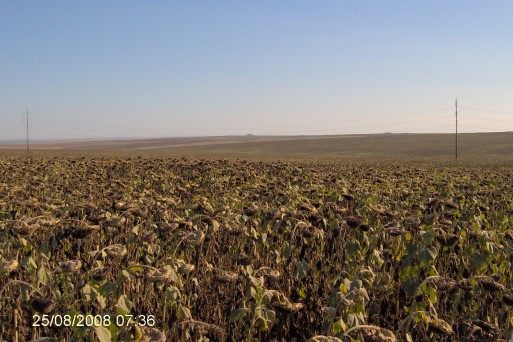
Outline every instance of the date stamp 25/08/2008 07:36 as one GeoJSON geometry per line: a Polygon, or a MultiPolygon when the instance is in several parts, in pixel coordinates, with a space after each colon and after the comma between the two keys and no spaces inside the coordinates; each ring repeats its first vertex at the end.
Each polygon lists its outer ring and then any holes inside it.
{"type": "Polygon", "coordinates": [[[107,327],[114,323],[117,327],[130,326],[153,327],[156,323],[155,315],[110,315],[106,314],[104,315],[78,314],[74,315],[48,314],[36,314],[32,316],[33,320],[32,325],[34,327],[88,327],[103,326],[107,327]]]}

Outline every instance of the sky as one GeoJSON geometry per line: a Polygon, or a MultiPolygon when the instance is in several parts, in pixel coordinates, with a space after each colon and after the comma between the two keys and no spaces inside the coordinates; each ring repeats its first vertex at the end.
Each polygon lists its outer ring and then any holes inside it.
{"type": "Polygon", "coordinates": [[[44,139],[238,135],[302,135],[401,132],[453,132],[455,127],[455,100],[458,96],[459,132],[513,131],[513,1],[451,0],[412,1],[408,0],[266,1],[141,1],[129,0],[49,1],[0,0],[0,140],[25,139],[23,112],[29,110],[31,139],[44,139]]]}

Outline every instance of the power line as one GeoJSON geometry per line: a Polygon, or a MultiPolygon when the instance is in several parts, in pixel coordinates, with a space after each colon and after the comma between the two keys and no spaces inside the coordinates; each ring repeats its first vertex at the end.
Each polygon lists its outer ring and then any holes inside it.
{"type": "MultiPolygon", "coordinates": [[[[376,127],[380,127],[396,125],[413,124],[425,122],[431,122],[439,120],[446,120],[447,118],[445,115],[444,117],[440,117],[427,119],[415,120],[403,121],[399,123],[393,122],[384,122],[362,125],[351,125],[342,127],[346,129],[351,129],[358,128],[363,129],[376,127]]],[[[332,127],[328,128],[315,129],[317,131],[327,131],[340,130],[341,127],[332,127]]],[[[284,133],[291,133],[295,131],[289,131],[284,133]]],[[[449,123],[448,125],[443,127],[449,127],[449,123]]],[[[305,131],[299,131],[302,132],[307,132],[305,131]]]]}
{"type": "Polygon", "coordinates": [[[461,107],[459,108],[464,109],[472,111],[482,112],[493,113],[500,114],[513,115],[513,112],[500,111],[490,110],[475,108],[465,107],[461,107]]]}
{"type": "MultiPolygon", "coordinates": [[[[169,128],[160,127],[154,128],[145,128],[152,132],[151,137],[162,137],[172,132],[179,132],[242,131],[247,130],[256,131],[265,129],[267,130],[272,129],[272,134],[301,134],[313,131],[319,132],[323,131],[327,132],[331,131],[364,130],[368,128],[398,125],[415,124],[425,122],[434,122],[438,120],[447,119],[445,115],[442,117],[435,116],[425,119],[416,119],[396,122],[389,120],[382,122],[383,119],[398,118],[419,115],[417,114],[433,113],[450,110],[450,107],[446,107],[420,111],[414,111],[403,113],[342,120],[306,123],[295,123],[276,125],[269,125],[241,127],[227,127],[211,128],[213,127],[169,128]],[[324,125],[331,125],[331,127],[318,127],[324,125]],[[279,132],[281,127],[287,130],[279,132]],[[308,129],[300,129],[304,127],[308,129]]],[[[80,123],[73,121],[47,119],[39,118],[42,124],[35,129],[35,132],[59,134],[65,131],[55,126],[81,126],[83,133],[73,131],[73,136],[77,136],[89,137],[87,131],[102,132],[106,134],[119,133],[126,132],[127,136],[135,132],[140,133],[144,132],[144,128],[140,127],[129,127],[109,126],[91,123],[80,123]]],[[[481,118],[473,116],[464,116],[461,118],[463,125],[459,125],[458,110],[503,114],[508,115],[513,115],[513,112],[491,110],[462,106],[455,103],[456,109],[456,130],[455,145],[458,145],[458,127],[483,129],[478,127],[464,125],[469,120],[477,120],[507,123],[513,122],[513,120],[505,120],[490,118],[481,118]]],[[[29,128],[31,125],[31,118],[28,109],[24,114],[24,128],[26,132],[27,147],[27,151],[30,151],[30,135],[29,128]]],[[[401,133],[429,130],[439,128],[449,128],[449,121],[447,125],[431,127],[425,127],[401,130],[393,129],[392,132],[403,132],[401,133]]]]}
{"type": "Polygon", "coordinates": [[[474,120],[487,121],[499,122],[508,123],[513,123],[513,120],[504,120],[488,118],[482,118],[469,116],[465,116],[465,119],[470,119],[474,120]]]}
{"type": "MultiPolygon", "coordinates": [[[[422,111],[414,111],[405,113],[380,116],[376,116],[364,118],[333,121],[318,122],[308,123],[290,124],[267,126],[235,127],[225,127],[221,129],[225,131],[250,130],[265,129],[282,128],[301,127],[305,126],[308,127],[324,125],[342,124],[360,122],[399,117],[409,116],[417,114],[433,113],[434,112],[445,111],[450,108],[441,108],[422,111]]],[[[45,119],[44,121],[49,123],[69,125],[75,126],[79,125],[82,127],[87,126],[99,128],[106,132],[110,132],[110,128],[118,133],[120,130],[134,130],[141,131],[142,127],[125,127],[100,125],[88,123],[83,123],[60,120],[45,119]]],[[[147,128],[153,131],[169,132],[174,131],[215,131],[222,130],[219,128],[147,128]]]]}
{"type": "MultiPolygon", "coordinates": [[[[383,127],[395,125],[415,124],[425,122],[432,122],[440,120],[447,120],[446,115],[442,116],[437,116],[426,119],[401,121],[400,123],[394,122],[387,122],[371,123],[359,124],[358,122],[367,121],[369,120],[356,120],[338,121],[341,123],[349,123],[349,125],[340,126],[340,124],[336,125],[336,127],[320,128],[314,129],[317,131],[329,131],[345,129],[361,129],[377,127],[383,127]]],[[[38,132],[53,133],[60,133],[61,131],[53,125],[52,127],[43,127],[39,125],[36,131],[38,132]]],[[[94,129],[94,132],[102,132],[107,134],[112,133],[118,133],[121,131],[127,131],[119,128],[110,130],[106,127],[108,129],[94,129]]],[[[310,131],[310,129],[306,130],[296,130],[290,130],[278,132],[274,129],[275,134],[287,134],[302,133],[310,131]]],[[[223,128],[220,130],[244,130],[244,128],[232,128],[229,127],[223,128]]],[[[290,125],[281,127],[288,127],[286,128],[301,127],[297,125],[290,125]]],[[[263,129],[261,127],[251,127],[251,130],[263,129]]],[[[266,128],[278,128],[281,126],[270,126],[266,128]]],[[[87,133],[83,134],[77,134],[85,137],[87,133]]],[[[188,129],[183,129],[180,131],[188,131],[188,129]]],[[[314,125],[308,125],[309,128],[314,125]]],[[[163,132],[169,132],[168,130],[163,132]]]]}

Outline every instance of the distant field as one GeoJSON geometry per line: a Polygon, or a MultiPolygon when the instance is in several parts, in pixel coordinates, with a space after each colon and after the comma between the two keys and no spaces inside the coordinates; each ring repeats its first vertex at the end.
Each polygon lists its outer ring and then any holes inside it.
{"type": "MultiPolygon", "coordinates": [[[[41,143],[32,145],[32,152],[39,155],[72,154],[151,156],[233,157],[238,158],[271,158],[316,159],[347,158],[381,160],[406,158],[411,159],[450,160],[454,158],[454,134],[378,134],[374,135],[305,136],[239,136],[172,138],[75,142],[41,143]]],[[[461,160],[492,160],[506,161],[513,160],[513,133],[483,133],[459,134],[459,151],[461,160]]],[[[12,154],[25,153],[25,145],[0,145],[0,154],[12,154]]]]}

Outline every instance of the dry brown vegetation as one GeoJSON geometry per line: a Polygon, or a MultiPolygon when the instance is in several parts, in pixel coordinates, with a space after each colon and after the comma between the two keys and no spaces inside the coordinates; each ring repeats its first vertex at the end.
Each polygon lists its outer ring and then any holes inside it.
{"type": "Polygon", "coordinates": [[[136,340],[140,341],[253,340],[372,341],[494,341],[512,339],[513,231],[513,168],[429,163],[418,164],[390,163],[263,161],[169,158],[4,157],[0,161],[0,339],[22,341],[46,337],[62,340],[136,340]],[[64,314],[155,315],[153,327],[31,327],[35,313],[64,314]]]}

